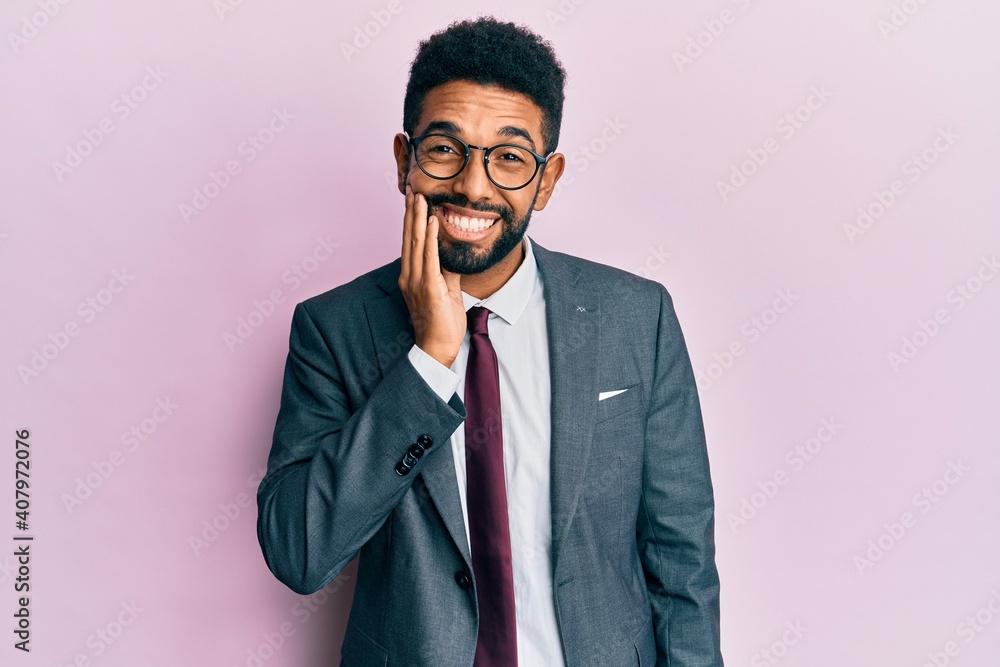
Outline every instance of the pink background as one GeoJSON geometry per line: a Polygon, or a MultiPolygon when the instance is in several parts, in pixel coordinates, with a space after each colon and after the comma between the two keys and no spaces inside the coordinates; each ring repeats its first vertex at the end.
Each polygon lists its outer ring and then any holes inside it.
{"type": "Polygon", "coordinates": [[[400,128],[407,68],[419,40],[454,20],[486,12],[527,24],[551,40],[570,75],[560,149],[570,161],[557,197],[532,220],[528,233],[545,246],[647,275],[670,289],[698,372],[716,492],[724,654],[728,665],[996,665],[1000,649],[1000,541],[997,536],[1000,280],[996,280],[1000,93],[999,5],[985,0],[907,1],[647,3],[562,1],[337,3],[310,1],[71,2],[8,0],[1,9],[0,271],[2,474],[0,546],[0,663],[29,665],[254,665],[335,666],[354,587],[355,563],[323,593],[307,598],[290,592],[267,572],[256,540],[254,495],[270,444],[294,304],[398,257],[403,203],[392,182],[391,139],[400,128]],[[31,654],[13,650],[14,431],[31,429],[31,654]],[[181,214],[232,160],[237,170],[196,215],[181,214]],[[349,57],[342,48],[367,28],[375,36],[349,57]],[[43,371],[21,378],[36,352],[49,356],[43,371]],[[241,318],[254,320],[248,338],[230,346],[241,318]],[[73,146],[82,154],[70,170],[54,168],[73,146]],[[260,131],[270,142],[254,153],[243,142],[260,131]],[[724,197],[717,184],[732,177],[739,187],[724,197]],[[878,215],[858,227],[859,207],[878,215]]]}

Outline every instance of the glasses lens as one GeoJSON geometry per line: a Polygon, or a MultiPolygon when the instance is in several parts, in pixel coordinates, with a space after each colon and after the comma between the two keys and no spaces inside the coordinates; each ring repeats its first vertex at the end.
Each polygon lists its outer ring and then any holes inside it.
{"type": "MultiPolygon", "coordinates": [[[[424,171],[435,178],[446,179],[457,176],[466,165],[466,148],[458,139],[444,135],[429,135],[419,140],[416,152],[416,160],[424,171]]],[[[525,149],[514,145],[499,145],[490,153],[487,168],[489,174],[496,183],[505,188],[517,189],[524,186],[531,181],[537,171],[537,164],[533,155],[525,149]]]]}
{"type": "Polygon", "coordinates": [[[465,161],[465,147],[455,139],[444,136],[431,135],[420,140],[416,152],[416,158],[421,168],[432,176],[439,178],[450,178],[457,175],[463,168],[465,161]]]}
{"type": "Polygon", "coordinates": [[[489,157],[488,169],[491,176],[499,185],[509,188],[519,188],[530,182],[536,172],[536,161],[533,155],[525,149],[510,145],[502,145],[494,149],[489,157]]]}

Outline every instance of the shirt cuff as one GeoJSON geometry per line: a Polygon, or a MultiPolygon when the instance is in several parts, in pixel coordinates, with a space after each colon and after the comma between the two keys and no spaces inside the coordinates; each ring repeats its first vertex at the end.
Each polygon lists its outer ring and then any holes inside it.
{"type": "Polygon", "coordinates": [[[460,379],[456,373],[438,361],[414,344],[408,352],[408,358],[418,373],[444,402],[448,402],[456,390],[460,379]]]}

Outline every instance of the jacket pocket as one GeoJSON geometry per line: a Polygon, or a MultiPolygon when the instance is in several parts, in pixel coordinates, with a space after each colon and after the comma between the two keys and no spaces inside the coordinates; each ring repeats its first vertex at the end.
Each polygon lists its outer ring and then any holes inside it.
{"type": "Polygon", "coordinates": [[[627,388],[625,392],[607,398],[603,400],[599,400],[595,420],[595,424],[599,424],[610,419],[629,412],[639,407],[643,403],[642,388],[641,384],[636,384],[627,388]]]}
{"type": "Polygon", "coordinates": [[[340,667],[386,667],[388,660],[387,651],[355,626],[353,622],[349,621],[347,627],[341,651],[342,662],[340,667]]]}
{"type": "Polygon", "coordinates": [[[639,634],[634,640],[635,649],[639,667],[655,667],[657,657],[652,618],[650,617],[646,622],[639,634]]]}

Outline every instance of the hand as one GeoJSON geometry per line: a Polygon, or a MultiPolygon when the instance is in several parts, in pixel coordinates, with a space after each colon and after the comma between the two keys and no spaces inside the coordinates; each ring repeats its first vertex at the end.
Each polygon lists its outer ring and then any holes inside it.
{"type": "Polygon", "coordinates": [[[409,310],[418,347],[445,366],[450,367],[457,356],[467,328],[467,318],[460,286],[461,275],[440,269],[438,251],[440,222],[436,216],[427,217],[427,204],[423,195],[413,192],[411,185],[407,182],[401,256],[401,271],[398,283],[409,310]]]}

